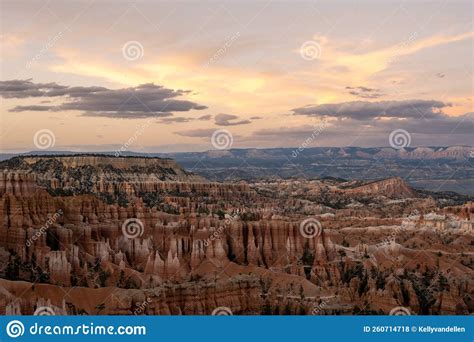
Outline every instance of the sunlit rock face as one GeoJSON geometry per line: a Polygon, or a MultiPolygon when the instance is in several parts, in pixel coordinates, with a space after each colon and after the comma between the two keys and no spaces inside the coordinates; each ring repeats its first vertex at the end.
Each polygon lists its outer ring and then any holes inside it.
{"type": "Polygon", "coordinates": [[[418,192],[396,177],[374,182],[346,181],[333,179],[260,181],[255,183],[214,183],[186,171],[169,159],[87,155],[47,157],[19,157],[0,163],[0,210],[3,214],[0,226],[0,310],[2,314],[32,314],[38,307],[49,306],[58,314],[211,314],[216,308],[225,307],[235,314],[387,314],[395,307],[402,306],[421,314],[468,314],[474,310],[472,296],[474,292],[472,202],[462,202],[418,192]]]}

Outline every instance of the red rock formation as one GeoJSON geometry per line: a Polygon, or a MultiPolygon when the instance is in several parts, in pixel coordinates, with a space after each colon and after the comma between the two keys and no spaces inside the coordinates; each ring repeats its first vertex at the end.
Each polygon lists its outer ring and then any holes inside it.
{"type": "Polygon", "coordinates": [[[372,182],[350,189],[344,191],[348,195],[360,195],[385,196],[391,198],[404,198],[417,197],[416,192],[404,182],[400,177],[395,177],[377,181],[372,182]]]}
{"type": "MultiPolygon", "coordinates": [[[[416,193],[401,180],[396,178],[356,186],[352,183],[338,186],[320,181],[291,181],[263,182],[252,185],[211,183],[188,174],[170,161],[129,158],[112,159],[108,165],[108,157],[24,157],[12,172],[3,172],[0,181],[0,259],[6,266],[0,276],[10,280],[0,280],[0,301],[7,314],[32,314],[41,300],[59,312],[71,314],[133,314],[141,304],[140,314],[209,314],[217,306],[227,306],[235,313],[256,314],[266,310],[296,314],[312,312],[316,305],[318,314],[357,313],[364,310],[368,313],[388,313],[394,306],[409,306],[414,312],[447,314],[470,313],[474,308],[466,299],[474,290],[468,280],[472,275],[472,261],[459,253],[469,249],[470,225],[472,206],[453,206],[442,210],[438,216],[460,221],[448,245],[442,235],[420,219],[402,227],[409,212],[438,211],[434,199],[418,199],[416,193]],[[436,270],[449,278],[449,287],[433,290],[429,308],[419,298],[421,279],[436,270]],[[321,227],[314,235],[302,234],[302,221],[308,218],[318,221],[321,227]],[[337,295],[338,301],[320,307],[322,294],[337,295]],[[423,254],[416,250],[421,231],[425,232],[422,241],[428,241],[423,254]],[[91,167],[96,173],[84,186],[86,169],[91,167]],[[25,297],[19,293],[35,282],[34,290],[25,297]],[[452,263],[451,256],[457,256],[459,261],[452,263]]],[[[446,230],[450,225],[443,221],[440,230],[446,230]]]]}

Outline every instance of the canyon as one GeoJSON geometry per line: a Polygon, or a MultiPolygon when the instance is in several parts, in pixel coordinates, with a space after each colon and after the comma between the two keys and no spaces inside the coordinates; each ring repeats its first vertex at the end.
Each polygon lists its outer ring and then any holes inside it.
{"type": "MultiPolygon", "coordinates": [[[[447,315],[472,314],[474,310],[474,233],[472,222],[474,207],[471,197],[417,190],[398,176],[375,180],[343,179],[335,177],[286,179],[270,177],[222,182],[211,181],[204,173],[194,174],[168,158],[95,154],[57,155],[18,155],[0,162],[0,209],[2,216],[0,227],[0,313],[30,315],[42,310],[57,315],[198,315],[221,314],[248,315],[336,315],[389,314],[400,310],[414,314],[447,315]]],[[[454,154],[447,150],[443,158],[454,154]]]]}

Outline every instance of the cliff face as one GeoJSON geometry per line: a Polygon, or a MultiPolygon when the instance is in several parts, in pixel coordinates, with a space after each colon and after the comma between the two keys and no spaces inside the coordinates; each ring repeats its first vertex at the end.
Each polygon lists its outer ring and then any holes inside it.
{"type": "Polygon", "coordinates": [[[36,174],[21,173],[9,172],[11,173],[4,172],[0,174],[0,195],[10,194],[17,197],[28,196],[32,194],[39,188],[36,181],[36,174]]]}
{"type": "MultiPolygon", "coordinates": [[[[62,314],[211,314],[215,308],[225,307],[237,314],[312,314],[388,313],[393,307],[405,305],[420,313],[468,313],[474,309],[467,299],[474,289],[468,279],[473,274],[467,259],[460,255],[461,262],[453,263],[449,256],[466,248],[472,230],[458,228],[452,238],[453,248],[442,245],[445,237],[428,231],[430,216],[422,213],[437,210],[435,200],[417,198],[415,192],[397,178],[353,186],[342,186],[332,181],[257,183],[250,186],[244,183],[229,184],[213,183],[198,179],[168,161],[133,158],[107,163],[107,157],[83,157],[27,158],[12,160],[4,164],[12,169],[0,174],[0,260],[3,266],[0,272],[0,302],[6,313],[30,314],[43,304],[62,314]],[[430,296],[426,298],[424,285],[437,266],[444,286],[434,285],[430,296]],[[430,252],[419,254],[416,250],[419,231],[425,232],[422,241],[430,241],[430,252]],[[446,260],[436,261],[440,250],[446,253],[446,260]],[[419,217],[405,225],[406,217],[415,214],[419,217]],[[358,197],[370,202],[366,206],[356,202],[358,197]],[[326,302],[326,296],[334,296],[336,301],[326,302]],[[172,180],[158,180],[158,175],[172,180]]],[[[453,207],[444,210],[459,227],[467,227],[466,218],[472,217],[473,206],[453,207]]],[[[448,227],[451,221],[435,226],[448,227]]]]}
{"type": "Polygon", "coordinates": [[[122,157],[80,155],[74,156],[42,157],[44,156],[18,157],[0,163],[0,167],[9,170],[1,175],[0,191],[10,191],[11,186],[28,186],[34,182],[43,187],[54,196],[68,196],[84,194],[94,194],[109,204],[116,203],[122,206],[138,201],[144,202],[146,206],[152,207],[163,203],[162,198],[164,194],[172,194],[185,200],[185,196],[196,194],[208,195],[225,200],[237,195],[244,194],[251,198],[252,194],[247,184],[234,184],[224,185],[212,183],[183,169],[172,160],[157,158],[122,157]]]}
{"type": "Polygon", "coordinates": [[[31,284],[24,282],[14,282],[0,279],[0,287],[4,290],[4,294],[0,298],[0,304],[6,311],[1,314],[32,315],[38,307],[47,307],[56,315],[100,314],[105,315],[211,315],[216,308],[223,307],[230,308],[231,314],[259,314],[263,303],[260,294],[260,285],[253,277],[235,277],[230,282],[208,282],[200,281],[192,284],[168,285],[159,286],[152,289],[128,289],[105,287],[93,289],[84,287],[66,288],[61,289],[58,285],[36,284],[34,291],[29,291],[31,284]],[[22,300],[14,299],[22,293],[22,300]],[[66,297],[63,291],[67,292],[66,297]]]}
{"type": "MultiPolygon", "coordinates": [[[[35,174],[39,183],[54,191],[58,190],[62,194],[72,194],[92,192],[96,193],[109,191],[119,184],[125,185],[167,182],[206,183],[205,179],[184,170],[172,160],[159,158],[120,157],[97,155],[79,155],[75,156],[34,156],[16,157],[0,163],[0,167],[12,171],[23,172],[35,174]]],[[[117,189],[126,191],[126,187],[117,189]]]]}
{"type": "Polygon", "coordinates": [[[400,177],[395,177],[377,181],[372,182],[350,189],[346,190],[345,193],[349,195],[364,195],[381,196],[385,196],[391,198],[409,198],[418,197],[417,192],[407,185],[400,177]]]}
{"type": "Polygon", "coordinates": [[[99,169],[114,168],[112,169],[130,170],[142,168],[148,170],[156,172],[167,169],[169,170],[173,170],[175,174],[179,174],[182,176],[189,176],[190,174],[182,169],[177,163],[170,159],[158,158],[134,157],[119,157],[103,155],[79,155],[75,156],[56,156],[52,157],[48,156],[31,156],[19,157],[21,161],[32,167],[38,163],[42,163],[46,165],[53,160],[61,164],[66,168],[71,168],[90,167],[99,169]]]}
{"type": "MultiPolygon", "coordinates": [[[[196,268],[205,260],[211,259],[219,262],[231,260],[239,264],[253,264],[268,267],[280,268],[287,264],[297,262],[302,256],[304,248],[310,248],[323,261],[334,258],[334,249],[328,235],[324,232],[310,239],[304,237],[300,234],[299,222],[290,222],[279,219],[251,222],[242,221],[238,216],[220,219],[212,216],[191,214],[185,219],[177,215],[171,215],[138,204],[124,208],[117,205],[108,205],[93,196],[87,195],[71,197],[53,197],[43,189],[37,188],[33,192],[19,198],[11,194],[4,194],[0,202],[0,209],[3,213],[0,246],[13,251],[20,257],[22,262],[30,262],[33,253],[40,267],[63,268],[65,273],[69,274],[69,264],[81,265],[73,259],[75,245],[79,247],[81,253],[85,253],[94,258],[111,261],[117,260],[124,261],[133,268],[141,266],[146,273],[155,274],[164,279],[171,277],[180,278],[189,271],[196,268]],[[127,220],[139,220],[137,239],[124,237],[127,233],[127,220]],[[49,264],[45,263],[49,258],[49,264]]],[[[81,268],[74,271],[81,273],[81,268]]]]}
{"type": "MultiPolygon", "coordinates": [[[[0,250],[11,251],[7,261],[11,265],[31,265],[27,268],[18,270],[15,278],[35,281],[39,279],[58,286],[85,286],[89,288],[104,287],[154,289],[164,282],[189,283],[185,289],[175,290],[166,296],[166,301],[148,305],[147,312],[154,314],[209,314],[209,308],[225,302],[236,312],[257,313],[261,310],[259,296],[261,289],[259,283],[236,288],[226,284],[208,288],[209,298],[199,286],[192,285],[192,279],[204,279],[208,281],[225,277],[233,277],[250,272],[252,267],[262,267],[277,272],[284,272],[280,277],[286,277],[286,273],[304,276],[303,266],[296,266],[306,249],[316,256],[314,267],[334,258],[334,248],[328,235],[324,233],[312,239],[305,239],[299,232],[299,223],[276,220],[265,222],[244,222],[239,218],[225,218],[191,215],[186,219],[179,216],[164,213],[137,203],[125,208],[118,205],[109,205],[91,195],[53,197],[45,190],[37,186],[31,186],[20,192],[13,189],[25,189],[22,178],[9,175],[5,179],[13,179],[6,183],[0,206],[4,218],[0,233],[0,250]],[[140,227],[136,238],[129,238],[125,223],[131,219],[138,219],[140,227]],[[259,300],[251,300],[253,295],[259,300]]],[[[130,313],[130,303],[138,300],[125,291],[119,291],[128,307],[109,307],[102,313],[130,313]]],[[[313,276],[315,280],[328,278],[324,267],[319,267],[313,276]]],[[[28,304],[22,302],[27,308],[21,312],[31,312],[34,301],[28,304]]],[[[227,190],[220,188],[218,192],[225,197],[227,190]]],[[[248,189],[244,187],[242,197],[246,196],[248,189]]]]}

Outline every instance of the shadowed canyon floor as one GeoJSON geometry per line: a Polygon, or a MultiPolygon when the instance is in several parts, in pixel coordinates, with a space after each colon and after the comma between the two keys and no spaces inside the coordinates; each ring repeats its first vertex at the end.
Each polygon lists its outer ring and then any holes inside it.
{"type": "Polygon", "coordinates": [[[258,180],[246,182],[216,183],[186,171],[171,159],[84,154],[69,156],[19,156],[0,162],[0,209],[3,218],[0,229],[0,314],[32,314],[42,309],[58,315],[131,314],[167,315],[212,314],[301,314],[305,315],[366,314],[387,314],[405,310],[412,314],[471,314],[474,310],[474,233],[472,223],[474,207],[469,197],[446,195],[415,190],[398,177],[372,181],[348,181],[336,178],[289,180],[258,180]]]}

